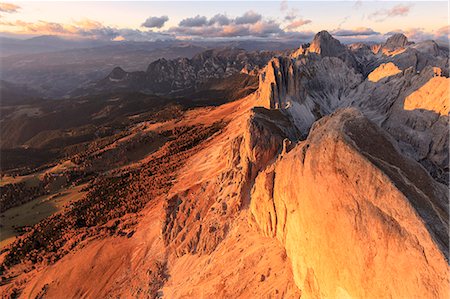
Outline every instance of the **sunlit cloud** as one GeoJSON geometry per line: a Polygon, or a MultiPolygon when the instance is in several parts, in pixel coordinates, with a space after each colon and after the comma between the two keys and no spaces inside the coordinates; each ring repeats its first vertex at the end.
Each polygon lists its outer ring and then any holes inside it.
{"type": "Polygon", "coordinates": [[[74,38],[86,38],[104,40],[113,40],[117,41],[122,40],[153,40],[158,38],[163,39],[172,39],[173,37],[163,33],[158,33],[150,31],[141,31],[136,29],[120,28],[105,26],[99,22],[91,20],[85,19],[83,20],[74,22],[70,24],[63,24],[59,23],[42,21],[32,22],[27,22],[19,20],[13,21],[0,21],[0,25],[12,28],[12,31],[19,34],[23,34],[56,35],[74,38]]]}
{"type": "Polygon", "coordinates": [[[288,31],[294,30],[298,28],[307,24],[311,23],[311,20],[307,19],[300,19],[296,20],[287,25],[285,29],[290,30],[288,31]]]}
{"type": "Polygon", "coordinates": [[[450,39],[450,25],[446,25],[448,26],[444,26],[438,29],[434,32],[435,38],[438,39],[446,40],[450,39]]]}
{"type": "Polygon", "coordinates": [[[398,4],[390,9],[383,9],[375,12],[370,15],[369,14],[369,19],[372,19],[376,21],[376,22],[380,22],[385,20],[391,17],[406,16],[408,15],[412,7],[412,5],[411,4],[407,5],[398,4]]]}
{"type": "Polygon", "coordinates": [[[263,16],[252,11],[247,11],[243,15],[232,18],[222,14],[217,14],[209,19],[205,16],[198,15],[194,17],[184,19],[180,21],[178,26],[169,28],[168,32],[184,39],[189,37],[220,38],[243,37],[265,37],[277,34],[282,34],[283,30],[280,28],[280,24],[272,20],[263,20],[263,16]]]}
{"type": "MultiPolygon", "coordinates": [[[[6,18],[0,19],[0,24],[4,32],[27,35],[56,35],[71,38],[84,38],[114,41],[143,41],[177,39],[187,40],[192,39],[214,39],[221,38],[225,39],[240,38],[265,38],[282,40],[295,39],[304,41],[312,38],[315,33],[310,30],[308,25],[314,22],[310,19],[301,17],[293,8],[287,7],[288,14],[276,19],[267,18],[252,11],[248,11],[236,16],[218,13],[210,17],[200,15],[184,18],[176,25],[169,28],[164,28],[169,20],[169,16],[152,16],[144,20],[140,29],[128,28],[120,28],[106,25],[100,22],[89,19],[83,19],[66,23],[51,22],[42,20],[31,22],[20,20],[10,20],[6,18]],[[300,30],[308,27],[308,31],[300,30]]],[[[368,27],[344,28],[339,27],[329,32],[335,36],[345,41],[364,40],[380,41],[390,34],[380,32],[368,27]]],[[[441,26],[434,30],[419,28],[412,28],[394,31],[404,33],[413,40],[418,41],[428,39],[436,39],[447,40],[449,36],[449,26],[441,26]]],[[[405,10],[395,6],[386,14],[403,15],[405,10]]]]}
{"type": "Polygon", "coordinates": [[[0,3],[0,12],[9,13],[13,13],[17,12],[20,8],[20,6],[10,3],[0,3]]]}

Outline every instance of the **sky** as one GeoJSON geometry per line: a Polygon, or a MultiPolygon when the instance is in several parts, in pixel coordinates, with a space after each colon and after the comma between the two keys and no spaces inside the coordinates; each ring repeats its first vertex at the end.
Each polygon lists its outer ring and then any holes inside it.
{"type": "Polygon", "coordinates": [[[193,39],[308,39],[315,33],[322,30],[327,30],[334,35],[349,40],[383,40],[392,33],[402,32],[413,40],[435,39],[449,40],[449,12],[448,1],[367,1],[363,0],[351,1],[255,1],[76,1],[72,2],[62,1],[23,1],[0,2],[0,32],[16,37],[26,37],[42,35],[57,35],[68,38],[85,38],[120,41],[124,40],[193,39]]]}

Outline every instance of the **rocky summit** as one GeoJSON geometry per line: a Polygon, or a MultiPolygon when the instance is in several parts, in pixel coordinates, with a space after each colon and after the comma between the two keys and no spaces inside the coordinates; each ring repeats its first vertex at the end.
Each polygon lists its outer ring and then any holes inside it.
{"type": "Polygon", "coordinates": [[[1,291],[6,297],[41,298],[405,298],[447,298],[449,293],[449,99],[448,49],[432,41],[411,43],[403,34],[394,34],[381,44],[344,44],[327,32],[322,30],[308,43],[292,50],[251,52],[234,48],[207,50],[189,58],[157,59],[145,71],[127,72],[118,66],[105,78],[91,82],[77,91],[79,97],[57,104],[25,100],[2,121],[3,134],[15,134],[16,138],[3,142],[7,155],[4,165],[9,169],[2,182],[3,218],[22,217],[41,211],[47,215],[7,239],[1,253],[1,291]],[[180,98],[180,92],[208,98],[213,105],[203,105],[180,98]],[[43,203],[54,200],[56,212],[43,209],[43,203]],[[19,208],[30,209],[31,213],[21,216],[19,208]],[[213,102],[219,95],[228,99],[213,102]],[[27,165],[23,167],[23,157],[28,156],[27,165]]]}

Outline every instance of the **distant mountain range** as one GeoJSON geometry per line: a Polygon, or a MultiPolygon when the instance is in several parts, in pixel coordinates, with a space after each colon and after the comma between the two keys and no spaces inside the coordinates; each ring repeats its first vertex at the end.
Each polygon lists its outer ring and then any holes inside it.
{"type": "Polygon", "coordinates": [[[53,36],[42,36],[23,40],[0,37],[0,44],[2,55],[0,59],[0,79],[19,84],[25,84],[39,92],[40,96],[51,98],[67,97],[71,91],[89,83],[105,78],[115,67],[119,66],[128,71],[144,70],[152,62],[161,58],[169,59],[184,58],[191,58],[195,55],[207,49],[229,47],[240,48],[248,51],[265,50],[282,50],[295,47],[298,42],[256,41],[232,41],[228,42],[220,41],[215,42],[207,41],[189,41],[119,42],[109,42],[90,40],[68,40],[53,36]]]}

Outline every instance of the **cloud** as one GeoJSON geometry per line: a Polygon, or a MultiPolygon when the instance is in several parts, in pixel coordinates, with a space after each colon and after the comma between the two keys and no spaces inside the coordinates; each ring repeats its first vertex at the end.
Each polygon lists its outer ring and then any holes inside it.
{"type": "Polygon", "coordinates": [[[422,28],[410,28],[403,30],[399,29],[388,32],[384,34],[387,37],[397,33],[401,33],[405,35],[409,39],[414,41],[435,40],[441,40],[448,41],[450,38],[450,26],[447,25],[432,31],[426,31],[422,28]]]}
{"type": "Polygon", "coordinates": [[[47,35],[57,35],[75,38],[86,38],[104,40],[131,40],[140,41],[160,39],[173,39],[173,37],[165,33],[160,33],[149,31],[141,31],[136,29],[120,28],[115,28],[103,25],[99,22],[85,19],[70,24],[66,24],[42,21],[34,22],[27,22],[19,20],[11,22],[0,21],[0,25],[12,27],[15,33],[24,34],[47,35]]]}
{"type": "Polygon", "coordinates": [[[272,20],[263,20],[263,16],[252,11],[248,11],[241,16],[235,18],[231,18],[223,14],[217,14],[209,19],[203,16],[198,15],[192,18],[188,18],[181,21],[178,26],[169,28],[168,33],[173,34],[181,38],[186,39],[191,37],[216,38],[249,37],[266,37],[278,34],[282,34],[283,30],[280,28],[280,24],[272,20]]]}
{"type": "Polygon", "coordinates": [[[232,20],[229,19],[226,15],[220,14],[216,14],[209,20],[208,24],[211,25],[217,24],[220,25],[228,25],[230,24],[232,20]]]}
{"type": "Polygon", "coordinates": [[[304,25],[311,23],[311,20],[307,19],[299,19],[297,20],[296,20],[287,25],[285,29],[289,30],[290,31],[298,28],[304,25]]]}
{"type": "Polygon", "coordinates": [[[315,35],[316,33],[317,32],[309,31],[289,31],[291,32],[287,32],[281,35],[281,38],[287,40],[310,41],[311,41],[315,35]]]}
{"type": "Polygon", "coordinates": [[[255,36],[264,37],[273,34],[279,34],[283,32],[284,31],[280,28],[279,24],[274,21],[260,21],[256,23],[251,25],[250,24],[249,30],[251,34],[255,36]]]}
{"type": "Polygon", "coordinates": [[[405,5],[399,4],[389,9],[385,9],[377,11],[369,15],[369,19],[373,19],[378,22],[384,21],[385,20],[391,17],[403,16],[407,16],[409,13],[412,7],[412,5],[405,5]]]}
{"type": "Polygon", "coordinates": [[[442,27],[438,29],[434,32],[435,38],[436,39],[445,40],[449,40],[450,38],[450,25],[449,25],[442,27]]]}
{"type": "Polygon", "coordinates": [[[235,19],[234,22],[239,25],[240,24],[254,24],[261,20],[262,18],[262,16],[252,11],[247,11],[249,12],[244,13],[244,15],[235,19]]]}
{"type": "Polygon", "coordinates": [[[368,36],[379,35],[380,33],[373,30],[374,29],[361,27],[360,28],[352,29],[339,29],[332,31],[331,32],[332,35],[345,37],[358,36],[368,36]]]}
{"type": "Polygon", "coordinates": [[[167,21],[169,20],[168,16],[162,16],[160,17],[151,17],[147,18],[143,24],[142,23],[141,27],[152,28],[162,28],[167,21]]]}
{"type": "Polygon", "coordinates": [[[190,18],[182,19],[184,20],[180,21],[179,26],[184,27],[199,27],[207,25],[207,18],[204,16],[197,15],[197,16],[190,18]]]}
{"type": "Polygon", "coordinates": [[[120,35],[111,40],[114,41],[125,41],[126,39],[126,38],[120,35]]]}
{"type": "Polygon", "coordinates": [[[409,14],[411,7],[411,5],[398,5],[392,8],[393,9],[388,10],[388,17],[402,16],[406,16],[409,14]]]}
{"type": "Polygon", "coordinates": [[[10,3],[0,3],[0,12],[9,13],[13,13],[17,12],[20,8],[20,6],[10,3]]]}

